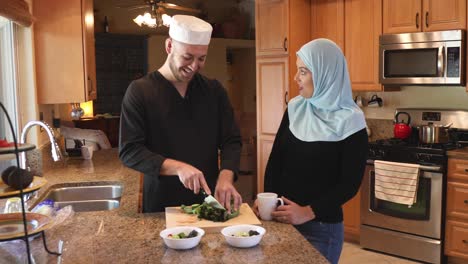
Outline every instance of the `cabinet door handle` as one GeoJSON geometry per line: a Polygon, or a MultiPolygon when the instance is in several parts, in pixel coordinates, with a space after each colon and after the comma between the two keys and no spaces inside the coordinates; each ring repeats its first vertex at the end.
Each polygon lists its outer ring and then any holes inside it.
{"type": "Polygon", "coordinates": [[[465,169],[465,172],[468,172],[468,169],[465,169]]]}
{"type": "Polygon", "coordinates": [[[416,17],[416,28],[419,28],[419,12],[417,12],[416,17]]]}
{"type": "Polygon", "coordinates": [[[429,26],[428,18],[429,14],[429,12],[426,12],[425,18],[426,28],[430,27],[429,26]]]}
{"type": "Polygon", "coordinates": [[[88,96],[91,96],[94,86],[93,88],[93,83],[90,77],[88,75],[88,84],[89,82],[88,91],[88,96]]]}
{"type": "Polygon", "coordinates": [[[284,52],[285,51],[287,51],[287,37],[285,37],[283,43],[284,52]]]}
{"type": "Polygon", "coordinates": [[[288,103],[288,91],[286,91],[284,97],[284,101],[287,106],[288,103]]]}
{"type": "Polygon", "coordinates": [[[466,244],[468,244],[468,240],[463,239],[462,242],[466,244]]]}

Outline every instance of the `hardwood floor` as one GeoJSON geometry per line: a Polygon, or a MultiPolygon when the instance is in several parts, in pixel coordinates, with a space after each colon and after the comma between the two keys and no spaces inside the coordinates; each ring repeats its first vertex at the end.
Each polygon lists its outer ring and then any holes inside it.
{"type": "Polygon", "coordinates": [[[345,242],[340,259],[339,264],[400,264],[409,264],[420,263],[405,259],[368,250],[362,249],[359,245],[345,242]]]}

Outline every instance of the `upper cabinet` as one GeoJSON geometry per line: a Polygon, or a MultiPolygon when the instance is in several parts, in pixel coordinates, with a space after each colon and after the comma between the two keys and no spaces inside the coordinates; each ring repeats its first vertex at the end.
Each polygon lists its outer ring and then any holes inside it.
{"type": "Polygon", "coordinates": [[[346,0],[344,5],[345,13],[345,25],[344,29],[345,43],[344,53],[347,60],[349,73],[353,91],[378,91],[382,90],[382,86],[379,82],[379,38],[382,32],[382,18],[381,14],[382,6],[380,0],[346,0]]]}
{"type": "Polygon", "coordinates": [[[342,0],[333,1],[323,0],[312,0],[311,7],[311,39],[321,38],[325,38],[329,39],[333,41],[344,51],[344,6],[344,1],[342,0]]]}
{"type": "Polygon", "coordinates": [[[332,40],[340,46],[347,60],[350,77],[353,91],[382,91],[382,86],[379,82],[378,74],[379,56],[379,37],[382,33],[382,5],[381,1],[375,0],[338,0],[334,1],[324,0],[312,0],[311,9],[311,39],[322,38],[327,38],[332,40]]]}
{"type": "Polygon", "coordinates": [[[288,77],[287,86],[284,90],[288,91],[288,99],[298,95],[298,91],[294,78],[296,71],[296,52],[301,46],[310,41],[310,22],[311,15],[309,11],[310,9],[311,0],[256,0],[256,54],[257,58],[266,57],[288,57],[288,67],[286,74],[288,77]]]}
{"type": "Polygon", "coordinates": [[[257,56],[270,55],[286,55],[288,51],[288,46],[289,14],[288,10],[289,0],[256,0],[256,40],[257,38],[256,46],[257,56]]]}
{"type": "Polygon", "coordinates": [[[37,90],[39,104],[52,104],[78,102],[82,102],[96,99],[96,80],[93,5],[93,0],[74,0],[66,1],[44,0],[33,0],[33,14],[36,19],[34,26],[34,34],[37,90]]]}
{"type": "Polygon", "coordinates": [[[383,32],[387,34],[396,33],[403,33],[427,31],[433,31],[459,29],[466,29],[466,0],[383,0],[383,32]]]}

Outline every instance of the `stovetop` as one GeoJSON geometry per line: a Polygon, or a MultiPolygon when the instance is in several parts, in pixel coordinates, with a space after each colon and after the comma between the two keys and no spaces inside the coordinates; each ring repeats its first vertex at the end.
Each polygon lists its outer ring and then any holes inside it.
{"type": "Polygon", "coordinates": [[[420,143],[419,141],[411,140],[404,140],[396,138],[391,138],[387,139],[383,139],[373,142],[369,143],[379,146],[386,146],[405,149],[409,151],[422,151],[437,152],[440,150],[441,153],[446,152],[444,151],[460,148],[462,145],[454,141],[446,143],[438,143],[430,144],[420,143]]]}
{"type": "Polygon", "coordinates": [[[397,109],[395,113],[405,112],[407,116],[412,118],[404,120],[395,120],[395,122],[404,122],[409,123],[412,127],[412,132],[409,138],[404,140],[393,138],[389,138],[375,141],[369,143],[368,160],[382,160],[407,163],[435,166],[444,166],[447,162],[446,151],[468,146],[468,123],[464,120],[468,120],[468,110],[448,110],[404,108],[406,109],[397,109]],[[450,126],[449,132],[449,142],[442,144],[420,144],[418,127],[429,124],[429,122],[439,126],[450,126]]]}
{"type": "Polygon", "coordinates": [[[373,142],[369,142],[368,160],[381,160],[425,165],[434,166],[443,166],[447,161],[446,151],[461,148],[468,146],[468,142],[456,141],[452,141],[447,143],[427,144],[423,144],[418,141],[413,139],[403,140],[395,138],[389,138],[375,141],[373,142]]]}

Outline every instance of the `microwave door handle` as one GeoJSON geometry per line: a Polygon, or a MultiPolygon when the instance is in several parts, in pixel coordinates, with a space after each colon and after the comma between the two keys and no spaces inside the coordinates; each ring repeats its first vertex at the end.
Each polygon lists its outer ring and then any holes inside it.
{"type": "Polygon", "coordinates": [[[439,73],[439,77],[444,77],[445,75],[445,46],[440,46],[438,49],[438,56],[437,69],[439,73]]]}

